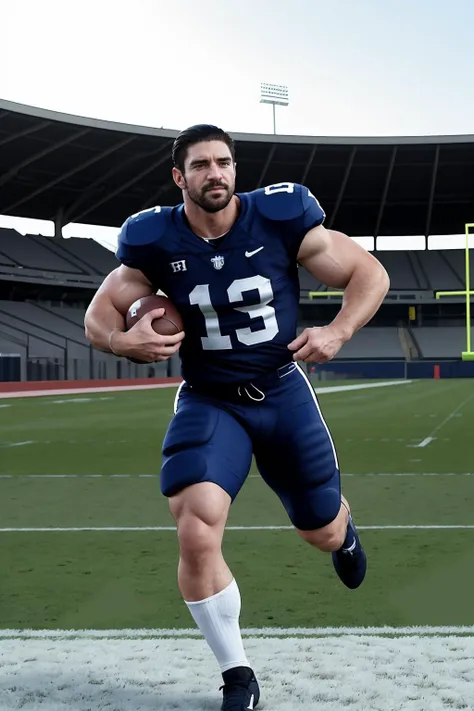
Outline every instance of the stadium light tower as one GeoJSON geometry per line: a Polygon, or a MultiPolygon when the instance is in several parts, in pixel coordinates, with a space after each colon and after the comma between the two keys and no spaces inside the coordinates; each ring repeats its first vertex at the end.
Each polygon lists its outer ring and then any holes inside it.
{"type": "Polygon", "coordinates": [[[278,85],[265,83],[261,83],[261,90],[260,103],[273,104],[273,133],[276,134],[276,128],[275,105],[288,106],[289,102],[288,93],[288,87],[283,85],[278,85]]]}

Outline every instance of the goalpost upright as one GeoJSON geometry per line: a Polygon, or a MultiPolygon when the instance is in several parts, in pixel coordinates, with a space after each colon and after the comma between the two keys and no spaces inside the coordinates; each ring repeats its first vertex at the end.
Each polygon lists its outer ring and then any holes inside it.
{"type": "Polygon", "coordinates": [[[471,348],[471,298],[474,294],[470,287],[470,255],[469,240],[470,230],[474,227],[474,223],[465,223],[465,280],[466,282],[464,291],[440,291],[436,292],[436,299],[446,296],[465,296],[466,304],[466,350],[462,352],[461,356],[463,361],[474,361],[474,353],[471,348]]]}
{"type": "MultiPolygon", "coordinates": [[[[461,352],[462,361],[474,361],[474,351],[472,350],[471,331],[471,297],[474,296],[474,290],[471,290],[470,277],[470,256],[469,237],[474,227],[474,223],[465,223],[465,290],[449,291],[438,291],[434,294],[437,300],[443,297],[450,296],[465,296],[466,314],[466,350],[461,352]]],[[[310,300],[316,297],[338,296],[343,297],[343,291],[310,291],[309,296],[310,300]]]]}

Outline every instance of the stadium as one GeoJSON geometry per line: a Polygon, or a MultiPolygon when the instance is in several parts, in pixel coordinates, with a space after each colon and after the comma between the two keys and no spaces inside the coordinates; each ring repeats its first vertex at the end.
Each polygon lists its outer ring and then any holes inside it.
{"type": "MultiPolygon", "coordinates": [[[[432,249],[438,236],[464,237],[465,226],[473,220],[472,166],[474,159],[474,140],[470,136],[384,139],[332,139],[236,134],[235,138],[238,162],[237,190],[243,192],[283,181],[307,184],[327,213],[327,226],[366,240],[389,273],[392,287],[377,317],[340,351],[336,363],[323,370],[341,377],[433,377],[433,365],[440,365],[442,373],[461,377],[474,375],[474,365],[460,362],[466,343],[466,297],[462,293],[437,299],[437,292],[465,291],[465,250],[432,249]],[[387,237],[412,238],[419,245],[417,250],[387,250],[382,243],[387,237]]],[[[20,234],[2,228],[0,247],[0,353],[17,354],[15,380],[70,380],[179,375],[179,366],[147,368],[133,366],[128,362],[93,351],[83,333],[83,312],[103,277],[118,265],[113,254],[92,239],[61,239],[61,228],[68,223],[119,226],[130,215],[156,205],[176,205],[182,198],[171,177],[171,144],[177,132],[142,128],[64,115],[1,101],[0,141],[2,146],[0,214],[53,220],[57,230],[54,238],[20,234]]],[[[301,270],[300,326],[328,323],[340,305],[340,296],[324,294],[327,289],[301,270]]]]}
{"type": "MultiPolygon", "coordinates": [[[[238,576],[243,599],[242,624],[248,647],[269,680],[278,670],[279,682],[268,690],[266,708],[283,709],[465,709],[474,708],[472,601],[472,423],[474,415],[474,363],[470,357],[468,226],[474,222],[474,136],[367,138],[235,134],[239,193],[286,181],[306,184],[326,211],[326,226],[347,233],[375,253],[390,275],[391,287],[377,315],[327,365],[307,367],[337,445],[345,491],[356,513],[372,567],[365,593],[349,594],[335,580],[330,561],[305,546],[291,531],[284,510],[253,469],[232,511],[225,539],[226,556],[238,576]],[[399,249],[408,239],[417,249],[399,249]],[[338,672],[340,658],[350,678],[338,672]],[[441,240],[458,248],[437,248],[441,240]]],[[[130,215],[155,205],[175,205],[182,199],[172,180],[170,150],[176,132],[68,115],[0,100],[0,215],[53,220],[55,236],[23,233],[0,227],[0,504],[2,518],[0,634],[3,648],[0,707],[7,709],[217,709],[218,698],[209,691],[219,682],[210,654],[193,628],[176,586],[177,543],[172,519],[157,484],[161,443],[172,413],[179,373],[178,360],[144,366],[92,349],[84,334],[84,311],[105,276],[119,265],[112,251],[93,239],[63,238],[62,228],[72,223],[117,227],[130,215]],[[190,683],[180,667],[169,663],[174,656],[201,665],[208,672],[190,683]]],[[[328,324],[340,308],[342,297],[301,270],[299,328],[328,324]]]]}

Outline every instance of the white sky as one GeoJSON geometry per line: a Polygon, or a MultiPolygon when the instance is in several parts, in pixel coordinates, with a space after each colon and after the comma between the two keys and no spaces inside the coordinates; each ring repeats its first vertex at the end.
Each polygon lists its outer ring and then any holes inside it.
{"type": "Polygon", "coordinates": [[[231,131],[272,133],[272,107],[259,104],[260,81],[285,84],[289,86],[290,107],[277,109],[277,133],[315,135],[415,135],[472,133],[474,125],[474,93],[472,89],[474,0],[337,0],[238,0],[173,0],[82,0],[78,2],[60,0],[0,0],[0,94],[2,98],[70,113],[142,125],[179,129],[197,122],[213,122],[231,131]]]}

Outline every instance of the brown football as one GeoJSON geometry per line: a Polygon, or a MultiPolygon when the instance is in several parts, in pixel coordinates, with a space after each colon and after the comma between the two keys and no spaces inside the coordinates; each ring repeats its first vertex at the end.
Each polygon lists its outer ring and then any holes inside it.
{"type": "MultiPolygon", "coordinates": [[[[155,309],[164,308],[165,312],[162,317],[154,319],[151,324],[154,331],[161,335],[173,335],[183,330],[183,324],[182,319],[176,307],[167,297],[160,295],[151,295],[139,299],[132,304],[129,308],[125,318],[125,324],[127,330],[131,329],[146,313],[155,309]]],[[[128,358],[135,363],[144,363],[144,361],[128,358]]]]}
{"type": "Polygon", "coordinates": [[[154,309],[165,308],[165,313],[161,318],[152,320],[152,327],[155,332],[162,335],[173,335],[183,330],[183,325],[181,317],[178,311],[174,305],[166,296],[158,295],[151,295],[137,300],[130,306],[126,315],[126,326],[127,330],[131,329],[145,314],[154,309]]]}

